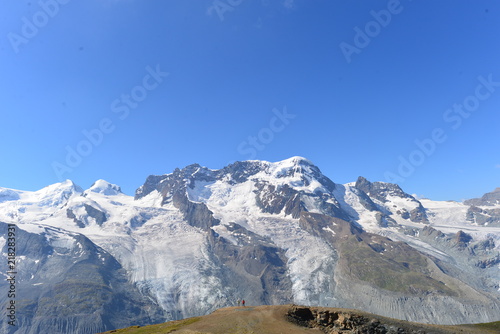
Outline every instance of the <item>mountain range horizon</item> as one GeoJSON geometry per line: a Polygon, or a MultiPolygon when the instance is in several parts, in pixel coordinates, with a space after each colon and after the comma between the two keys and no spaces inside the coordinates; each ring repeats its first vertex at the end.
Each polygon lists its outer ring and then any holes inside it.
{"type": "MultiPolygon", "coordinates": [[[[127,192],[123,191],[119,184],[115,184],[104,179],[98,179],[90,185],[88,189],[92,188],[96,183],[103,182],[111,184],[120,188],[120,192],[130,196],[132,195],[127,192]]],[[[307,161],[309,164],[314,165],[312,161],[305,157],[299,156],[293,156],[289,158],[274,163],[281,162],[292,160],[300,160],[307,161]]],[[[70,182],[83,191],[85,188],[79,184],[68,178],[59,182],[53,183],[46,186],[50,186],[63,183],[70,182]]],[[[273,163],[266,160],[261,160],[255,159],[253,160],[246,160],[230,162],[226,166],[232,165],[232,164],[245,161],[246,162],[262,162],[273,163]]],[[[18,189],[7,187],[2,187],[0,184],[0,188],[30,192],[37,191],[37,190],[18,189]]],[[[411,195],[417,198],[428,199],[432,199],[431,197],[418,194],[413,194],[411,195]]],[[[447,199],[443,200],[448,201],[462,202],[473,198],[472,196],[461,200],[447,199]]],[[[392,184],[398,184],[390,182],[378,180],[373,182],[378,182],[392,184]]],[[[500,192],[500,187],[496,187],[490,192],[500,192]]],[[[201,167],[201,165],[197,163],[193,163],[187,166],[195,165],[201,167]]],[[[203,166],[204,167],[213,170],[218,170],[218,169],[214,169],[203,166]]],[[[163,175],[168,175],[172,173],[170,173],[160,174],[163,175]]],[[[402,187],[399,183],[398,187],[402,187]]],[[[359,177],[363,177],[361,174],[359,177]]],[[[225,167],[223,167],[219,169],[222,169],[225,167]]]]}

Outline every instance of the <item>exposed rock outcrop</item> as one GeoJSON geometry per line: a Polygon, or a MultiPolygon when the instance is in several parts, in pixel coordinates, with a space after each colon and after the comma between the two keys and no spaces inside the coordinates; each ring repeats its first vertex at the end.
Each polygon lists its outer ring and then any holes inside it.
{"type": "Polygon", "coordinates": [[[494,190],[494,191],[484,194],[481,198],[477,198],[471,199],[464,201],[464,204],[474,206],[487,206],[496,205],[500,204],[500,187],[494,190]]]}

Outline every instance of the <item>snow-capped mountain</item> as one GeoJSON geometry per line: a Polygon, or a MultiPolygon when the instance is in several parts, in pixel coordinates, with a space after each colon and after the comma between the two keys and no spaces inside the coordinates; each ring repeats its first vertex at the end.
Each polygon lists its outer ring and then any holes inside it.
{"type": "MultiPolygon", "coordinates": [[[[299,156],[278,162],[254,161],[237,162],[217,171],[195,164],[165,175],[149,176],[133,197],[123,194],[118,186],[99,179],[86,191],[68,181],[31,192],[0,188],[0,213],[2,261],[7,264],[7,224],[16,224],[16,285],[16,326],[9,326],[4,307],[1,328],[7,333],[93,333],[133,324],[138,325],[204,314],[224,306],[233,305],[242,297],[249,304],[282,304],[287,303],[354,308],[406,320],[446,324],[480,322],[500,320],[500,205],[494,192],[472,202],[440,202],[412,197],[395,184],[369,181],[361,177],[354,183],[335,184],[309,161],[299,156]]],[[[0,282],[1,291],[8,289],[8,281],[0,282]]]]}

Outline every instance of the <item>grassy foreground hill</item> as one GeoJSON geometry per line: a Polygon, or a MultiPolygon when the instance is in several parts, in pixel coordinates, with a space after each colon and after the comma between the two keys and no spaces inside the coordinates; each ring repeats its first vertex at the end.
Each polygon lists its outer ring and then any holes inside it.
{"type": "Polygon", "coordinates": [[[233,307],[220,309],[209,315],[142,327],[137,326],[105,332],[105,334],[148,334],[181,333],[190,334],[203,333],[220,334],[233,333],[280,334],[327,333],[331,334],[352,333],[373,333],[402,334],[406,333],[423,334],[449,334],[453,333],[472,334],[500,333],[500,322],[484,324],[452,326],[429,325],[409,322],[383,317],[355,310],[318,307],[308,307],[293,305],[283,305],[279,306],[233,307]]]}

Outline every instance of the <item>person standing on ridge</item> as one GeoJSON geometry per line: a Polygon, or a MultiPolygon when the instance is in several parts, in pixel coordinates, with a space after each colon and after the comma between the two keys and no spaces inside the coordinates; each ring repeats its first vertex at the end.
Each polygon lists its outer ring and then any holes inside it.
{"type": "Polygon", "coordinates": [[[242,300],[242,305],[244,308],[245,304],[245,300],[242,300]]]}

